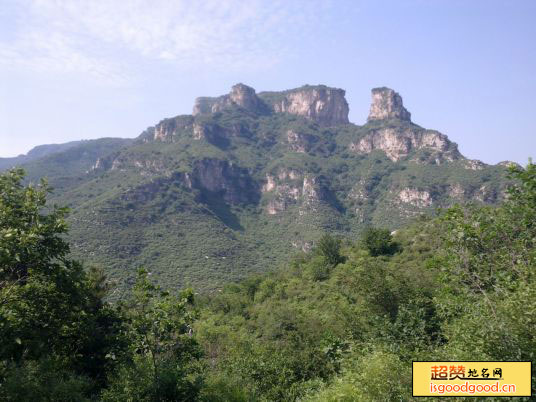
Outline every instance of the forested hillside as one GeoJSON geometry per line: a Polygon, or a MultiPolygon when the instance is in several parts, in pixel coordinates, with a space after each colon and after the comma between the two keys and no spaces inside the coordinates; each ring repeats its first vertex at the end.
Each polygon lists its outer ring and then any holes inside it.
{"type": "Polygon", "coordinates": [[[146,130],[135,140],[105,138],[77,143],[22,164],[33,183],[46,176],[52,188],[51,202],[70,207],[69,239],[73,256],[100,266],[126,291],[135,281],[137,268],[144,267],[151,271],[153,279],[161,285],[178,288],[191,285],[203,291],[216,291],[226,282],[240,280],[252,274],[272,271],[287,261],[290,254],[311,249],[324,233],[355,239],[370,225],[396,229],[422,215],[434,216],[436,209],[470,201],[493,206],[502,200],[507,183],[505,176],[507,163],[492,166],[465,158],[447,136],[414,123],[399,94],[387,87],[373,89],[369,117],[363,125],[349,123],[345,90],[316,85],[277,92],[259,92],[243,84],[236,84],[229,94],[214,98],[204,97],[196,99],[192,114],[165,119],[146,130]]]}
{"type": "Polygon", "coordinates": [[[69,255],[69,244],[64,241],[66,210],[46,208],[47,186],[24,186],[22,172],[15,170],[0,175],[0,399],[11,401],[90,401],[405,401],[411,399],[411,360],[535,360],[536,282],[534,273],[536,258],[536,165],[529,163],[525,169],[511,166],[512,185],[500,206],[458,205],[444,211],[434,218],[424,217],[393,233],[385,229],[370,227],[358,237],[338,238],[327,234],[322,236],[310,252],[290,256],[280,270],[228,285],[211,295],[198,294],[195,289],[166,292],[154,285],[153,273],[140,270],[131,294],[118,303],[109,304],[105,298],[113,289],[99,269],[85,269],[69,255]]]}

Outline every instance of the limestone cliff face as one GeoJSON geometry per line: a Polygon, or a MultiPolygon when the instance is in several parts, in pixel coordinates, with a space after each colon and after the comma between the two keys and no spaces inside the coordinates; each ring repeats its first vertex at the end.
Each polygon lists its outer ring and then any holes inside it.
{"type": "MultiPolygon", "coordinates": [[[[428,155],[424,163],[440,164],[461,158],[456,145],[450,141],[446,136],[436,131],[423,129],[416,125],[411,123],[411,113],[404,108],[401,96],[390,88],[383,87],[372,89],[372,100],[368,122],[365,127],[370,127],[369,132],[363,137],[349,144],[349,149],[354,152],[366,154],[378,149],[384,152],[388,158],[395,162],[407,157],[413,150],[428,150],[428,155]],[[398,122],[391,121],[398,120],[398,122]]],[[[424,161],[420,159],[414,159],[417,164],[424,161]]]]}
{"type": "Polygon", "coordinates": [[[281,169],[277,175],[267,175],[265,184],[262,187],[262,193],[267,193],[271,195],[271,197],[266,206],[266,212],[270,215],[275,215],[285,210],[290,206],[297,203],[301,195],[301,185],[303,181],[302,173],[291,169],[281,169]]]}
{"type": "Polygon", "coordinates": [[[327,201],[329,197],[329,191],[326,187],[321,178],[310,174],[306,174],[290,169],[281,169],[277,175],[267,175],[265,183],[262,188],[262,192],[270,196],[270,198],[266,206],[266,212],[270,215],[276,215],[286,210],[293,205],[298,205],[305,207],[309,210],[314,211],[314,205],[320,202],[327,201]]]}
{"type": "Polygon", "coordinates": [[[219,112],[234,105],[253,112],[259,111],[262,107],[262,103],[256,94],[254,89],[241,83],[240,83],[233,86],[229,94],[215,98],[205,97],[196,98],[193,110],[193,115],[212,113],[219,112]]]}
{"type": "Polygon", "coordinates": [[[309,204],[313,204],[319,201],[327,201],[328,197],[328,189],[323,185],[321,177],[310,175],[306,175],[303,180],[302,190],[302,194],[305,203],[309,204]]]}
{"type": "Polygon", "coordinates": [[[178,116],[174,118],[165,119],[160,122],[154,127],[153,134],[153,140],[157,141],[168,142],[172,142],[177,134],[182,131],[187,130],[192,127],[193,119],[191,116],[178,116]]]}
{"type": "Polygon", "coordinates": [[[390,88],[383,87],[381,88],[376,88],[372,89],[372,101],[368,121],[391,119],[398,119],[406,121],[411,121],[411,113],[404,108],[402,98],[399,94],[390,88]]]}
{"type": "Polygon", "coordinates": [[[196,99],[193,110],[193,116],[204,114],[219,112],[231,106],[238,106],[246,110],[257,113],[271,111],[277,113],[287,113],[302,116],[323,126],[334,126],[342,124],[348,124],[348,115],[349,109],[344,90],[322,86],[307,86],[282,92],[265,92],[257,95],[254,89],[243,84],[236,84],[229,94],[215,98],[201,97],[196,99]]]}
{"type": "MultiPolygon", "coordinates": [[[[362,126],[348,124],[348,107],[344,90],[322,86],[307,86],[285,91],[256,93],[254,89],[243,84],[233,85],[229,94],[213,98],[197,98],[192,116],[181,116],[164,120],[146,131],[141,139],[145,142],[152,141],[174,142],[183,137],[187,153],[192,139],[195,149],[208,150],[207,144],[195,144],[196,141],[208,142],[224,153],[216,159],[198,153],[188,161],[189,173],[181,173],[183,185],[208,196],[217,195],[230,204],[258,203],[261,197],[266,213],[276,215],[294,206],[300,215],[321,210],[326,205],[341,211],[346,207],[343,203],[348,201],[359,221],[364,222],[376,206],[373,201],[379,197],[375,188],[379,179],[360,174],[356,176],[356,181],[342,191],[333,184],[334,179],[321,169],[308,170],[306,165],[297,170],[283,167],[276,173],[272,170],[265,180],[255,182],[248,171],[235,165],[225,156],[227,152],[236,157],[235,151],[240,146],[259,157],[271,151],[305,153],[312,157],[336,155],[343,147],[355,154],[368,154],[374,151],[382,151],[393,162],[404,161],[435,166],[457,160],[456,165],[469,170],[483,170],[489,167],[481,162],[466,159],[460,154],[455,143],[450,142],[446,136],[436,131],[424,129],[411,122],[411,114],[404,106],[401,96],[393,90],[385,87],[373,89],[371,106],[367,123],[362,126]],[[318,124],[306,124],[300,119],[278,118],[277,113],[295,114],[318,124]],[[237,113],[236,107],[245,110],[247,114],[237,113]],[[229,108],[235,110],[228,116],[229,108]]],[[[434,188],[413,188],[414,182],[409,181],[390,188],[389,203],[408,216],[419,209],[426,209],[449,198],[459,200],[479,199],[488,202],[495,197],[491,189],[474,190],[460,184],[449,184],[434,188]]],[[[141,176],[172,175],[172,171],[166,168],[167,162],[152,156],[147,161],[139,158],[135,160],[116,158],[98,161],[93,169],[125,170],[134,167],[141,176]]],[[[252,176],[257,176],[266,166],[250,166],[252,176]]],[[[351,174],[341,167],[340,171],[343,176],[351,174]]]]}
{"type": "Polygon", "coordinates": [[[250,87],[240,83],[232,87],[229,97],[229,101],[247,110],[256,111],[259,109],[261,103],[259,99],[256,94],[254,89],[250,87]]]}
{"type": "Polygon", "coordinates": [[[250,176],[247,170],[237,166],[230,162],[223,160],[208,158],[194,162],[192,172],[185,174],[184,181],[188,187],[195,188],[218,194],[227,202],[232,204],[249,203],[256,203],[258,200],[258,193],[257,186],[250,176]]]}
{"type": "Polygon", "coordinates": [[[170,177],[173,173],[173,168],[166,163],[167,161],[161,157],[155,157],[144,158],[140,156],[134,158],[119,154],[113,154],[106,157],[98,159],[91,170],[96,170],[127,171],[136,171],[139,176],[144,177],[156,177],[160,176],[165,177],[170,177]]]}
{"type": "Polygon", "coordinates": [[[196,140],[205,140],[211,143],[216,143],[224,138],[225,134],[220,127],[214,124],[210,124],[205,122],[201,123],[202,122],[195,122],[193,125],[193,138],[196,140]]]}
{"type": "Polygon", "coordinates": [[[385,152],[388,157],[395,162],[407,156],[412,150],[427,149],[441,154],[441,160],[451,161],[460,158],[456,145],[450,142],[446,136],[438,132],[429,130],[424,130],[412,127],[403,128],[395,127],[374,130],[364,137],[355,142],[351,143],[349,147],[351,151],[359,153],[369,153],[377,149],[385,152]]]}
{"type": "Polygon", "coordinates": [[[349,109],[348,104],[345,98],[345,91],[341,89],[331,88],[323,86],[306,86],[297,89],[284,92],[280,99],[275,100],[271,105],[273,109],[276,113],[287,113],[302,116],[323,126],[334,126],[349,123],[348,117],[349,109]]]}
{"type": "Polygon", "coordinates": [[[425,190],[421,190],[413,188],[404,188],[399,192],[398,197],[403,203],[409,204],[419,208],[427,207],[431,206],[433,201],[431,194],[425,190]]]}
{"type": "Polygon", "coordinates": [[[102,157],[98,157],[94,165],[91,167],[89,171],[100,170],[108,170],[111,166],[111,162],[109,158],[102,157]]]}

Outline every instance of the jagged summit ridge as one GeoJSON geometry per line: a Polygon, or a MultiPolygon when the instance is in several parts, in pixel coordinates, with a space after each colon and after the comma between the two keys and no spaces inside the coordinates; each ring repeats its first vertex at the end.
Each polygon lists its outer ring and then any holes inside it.
{"type": "Polygon", "coordinates": [[[372,89],[372,101],[368,121],[391,119],[397,119],[410,122],[411,120],[411,114],[408,110],[404,108],[402,98],[395,90],[385,87],[381,87],[372,89]]]}
{"type": "MultiPolygon", "coordinates": [[[[349,107],[345,97],[345,90],[337,88],[328,87],[324,85],[305,85],[301,87],[284,91],[256,93],[255,88],[239,83],[233,86],[229,94],[217,97],[200,97],[195,99],[192,116],[220,112],[229,107],[236,106],[255,113],[287,113],[301,116],[327,127],[348,124],[349,107]]],[[[402,98],[399,93],[390,88],[384,87],[372,88],[372,100],[369,115],[367,121],[373,121],[395,119],[411,122],[411,113],[404,107],[402,98]]]]}
{"type": "Polygon", "coordinates": [[[260,96],[265,98],[274,112],[279,113],[288,113],[302,116],[323,126],[335,126],[349,123],[348,117],[349,107],[345,97],[345,90],[337,88],[333,88],[322,85],[312,86],[306,85],[302,87],[278,93],[261,93],[260,96]]]}
{"type": "MultiPolygon", "coordinates": [[[[240,124],[224,125],[211,120],[210,115],[220,112],[225,113],[235,107],[247,111],[251,117],[260,116],[266,117],[283,113],[296,115],[312,121],[322,127],[330,127],[334,129],[342,125],[350,124],[348,118],[349,107],[343,89],[333,88],[322,85],[305,85],[298,88],[283,91],[258,93],[251,87],[240,83],[233,86],[229,94],[218,97],[202,97],[196,99],[192,115],[185,115],[163,120],[145,134],[145,140],[151,138],[156,141],[173,142],[184,136],[189,136],[196,140],[204,140],[218,147],[225,147],[233,138],[252,135],[249,128],[240,124]]],[[[368,154],[376,150],[383,151],[394,163],[411,157],[415,163],[441,164],[464,158],[459,152],[456,144],[450,141],[447,136],[434,130],[427,130],[411,122],[411,114],[403,105],[402,97],[394,90],[386,87],[372,88],[372,100],[367,124],[361,126],[353,125],[350,129],[363,134],[354,137],[347,147],[351,153],[368,154]],[[425,152],[417,156],[416,151],[425,152]]],[[[315,146],[324,146],[317,136],[289,128],[278,142],[283,143],[293,152],[310,153],[315,146]]],[[[479,167],[470,165],[468,168],[475,169],[479,167]]]]}
{"type": "Polygon", "coordinates": [[[290,90],[278,92],[263,92],[257,95],[254,89],[246,85],[240,83],[233,86],[229,94],[218,97],[200,97],[195,100],[192,115],[198,115],[219,112],[232,106],[237,106],[249,111],[259,113],[267,112],[276,113],[287,113],[302,116],[323,126],[333,126],[349,123],[348,117],[349,109],[344,90],[320,85],[312,86],[308,85],[290,90]]]}

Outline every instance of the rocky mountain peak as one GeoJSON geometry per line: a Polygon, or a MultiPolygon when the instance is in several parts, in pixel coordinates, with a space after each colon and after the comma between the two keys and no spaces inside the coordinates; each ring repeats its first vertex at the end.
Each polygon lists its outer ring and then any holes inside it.
{"type": "Polygon", "coordinates": [[[348,117],[349,107],[345,97],[344,89],[332,88],[322,85],[313,86],[305,85],[304,87],[277,93],[262,93],[258,95],[271,105],[272,109],[277,113],[286,113],[300,115],[323,126],[333,126],[349,123],[348,117]]]}
{"type": "Polygon", "coordinates": [[[411,113],[404,108],[402,98],[397,92],[389,88],[383,87],[372,89],[372,101],[368,121],[391,119],[397,119],[407,121],[411,121],[411,113]]]}
{"type": "Polygon", "coordinates": [[[344,90],[320,85],[313,86],[309,85],[290,90],[278,92],[263,92],[257,95],[254,89],[246,85],[240,83],[233,86],[229,94],[218,97],[200,97],[196,99],[193,110],[193,115],[205,114],[218,112],[231,106],[238,106],[252,112],[264,112],[287,113],[302,116],[323,126],[333,126],[349,123],[348,117],[349,109],[344,90]]]}
{"type": "Polygon", "coordinates": [[[237,83],[239,84],[234,85],[229,95],[229,99],[234,103],[248,110],[258,110],[260,103],[260,101],[255,92],[255,89],[241,83],[237,83]]]}
{"type": "Polygon", "coordinates": [[[232,87],[231,91],[228,95],[224,95],[216,98],[206,97],[200,97],[196,99],[193,109],[193,115],[218,112],[231,106],[236,105],[253,112],[258,111],[261,105],[261,101],[257,96],[254,89],[241,83],[238,83],[232,87]]]}

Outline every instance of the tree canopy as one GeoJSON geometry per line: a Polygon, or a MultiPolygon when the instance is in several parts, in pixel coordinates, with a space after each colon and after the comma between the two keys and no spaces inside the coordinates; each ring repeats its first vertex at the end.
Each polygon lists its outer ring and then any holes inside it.
{"type": "Polygon", "coordinates": [[[0,401],[87,401],[372,401],[411,400],[411,360],[534,360],[536,351],[536,282],[534,273],[536,258],[536,167],[530,162],[526,168],[511,168],[512,185],[502,206],[459,205],[442,212],[438,217],[422,219],[393,234],[386,229],[370,228],[358,239],[341,240],[325,234],[310,253],[300,253],[278,270],[229,284],[213,294],[198,295],[191,289],[173,293],[154,285],[153,274],[141,268],[130,293],[114,305],[105,300],[111,286],[103,269],[85,266],[69,257],[66,218],[67,210],[47,205],[48,184],[23,185],[24,173],[15,169],[0,176],[0,380],[0,401]]]}

